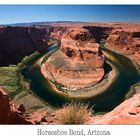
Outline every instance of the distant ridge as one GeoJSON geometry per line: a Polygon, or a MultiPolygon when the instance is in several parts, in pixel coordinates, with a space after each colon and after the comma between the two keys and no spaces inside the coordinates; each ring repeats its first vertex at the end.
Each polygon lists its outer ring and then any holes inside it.
{"type": "Polygon", "coordinates": [[[54,21],[46,22],[48,21],[44,21],[42,22],[33,22],[23,23],[19,23],[5,24],[0,25],[3,26],[30,26],[43,25],[47,25],[59,23],[85,23],[87,22],[77,21],[54,21]]]}

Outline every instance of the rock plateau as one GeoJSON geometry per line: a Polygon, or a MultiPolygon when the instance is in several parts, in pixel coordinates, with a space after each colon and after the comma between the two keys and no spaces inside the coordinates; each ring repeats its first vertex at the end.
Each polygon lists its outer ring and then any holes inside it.
{"type": "Polygon", "coordinates": [[[103,55],[100,50],[99,45],[95,40],[93,36],[91,35],[89,31],[83,28],[70,28],[68,31],[63,34],[61,41],[61,46],[59,50],[52,54],[50,58],[43,65],[42,64],[41,71],[45,77],[51,81],[55,81],[65,86],[65,87],[74,88],[74,89],[87,87],[95,84],[99,82],[103,78],[104,74],[104,62],[103,55]]]}

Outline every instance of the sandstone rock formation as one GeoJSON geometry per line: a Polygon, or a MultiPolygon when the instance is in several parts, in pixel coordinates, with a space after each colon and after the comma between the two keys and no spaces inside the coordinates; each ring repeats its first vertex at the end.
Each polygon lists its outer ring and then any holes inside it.
{"type": "Polygon", "coordinates": [[[61,39],[63,35],[69,28],[69,26],[64,26],[66,25],[62,26],[55,25],[51,27],[51,32],[50,37],[53,38],[57,39],[61,39]]]}
{"type": "MultiPolygon", "coordinates": [[[[42,52],[48,47],[48,43],[49,35],[53,38],[61,39],[61,45],[60,50],[52,54],[52,56],[41,66],[41,71],[47,79],[52,81],[56,81],[61,84],[68,87],[73,88],[83,88],[97,83],[103,78],[104,74],[104,61],[103,56],[99,48],[99,43],[103,41],[107,44],[107,46],[119,52],[128,56],[133,59],[140,64],[140,25],[123,24],[117,23],[105,23],[101,24],[97,23],[97,24],[66,25],[56,25],[50,28],[50,29],[34,27],[0,27],[0,66],[3,66],[11,64],[16,64],[21,61],[24,56],[32,54],[34,51],[38,51],[42,52]]],[[[55,114],[51,114],[48,112],[40,113],[34,112],[30,114],[26,113],[26,108],[22,104],[17,106],[17,105],[9,100],[7,93],[0,87],[0,124],[49,124],[53,123],[55,114]]],[[[117,107],[112,111],[102,116],[97,116],[90,120],[89,124],[140,124],[140,95],[138,94],[133,97],[125,101],[117,107]]]]}
{"type": "MultiPolygon", "coordinates": [[[[51,114],[47,112],[40,113],[34,112],[30,114],[26,113],[23,105],[16,106],[14,103],[10,102],[7,93],[3,90],[5,89],[0,88],[0,124],[56,124],[56,122],[57,118],[55,113],[53,114],[51,114]]],[[[102,116],[96,116],[89,120],[88,123],[89,124],[140,124],[140,94],[136,94],[136,95],[120,104],[120,105],[110,112],[102,116]]]]}
{"type": "Polygon", "coordinates": [[[23,58],[24,56],[29,55],[36,51],[42,52],[43,51],[48,47],[48,44],[47,44],[49,37],[49,31],[48,29],[32,27],[17,27],[3,26],[5,27],[0,27],[0,66],[3,66],[11,64],[16,64],[20,62],[23,58]]]}
{"type": "Polygon", "coordinates": [[[90,25],[92,26],[83,26],[83,28],[84,28],[88,30],[89,30],[89,31],[94,37],[96,41],[96,42],[100,44],[101,43],[105,43],[110,34],[115,27],[111,27],[108,25],[109,26],[105,25],[107,26],[102,26],[98,25],[94,26],[90,25]]]}
{"type": "Polygon", "coordinates": [[[50,114],[50,113],[46,111],[41,113],[34,112],[29,114],[30,113],[26,113],[26,111],[24,105],[21,104],[17,106],[18,105],[16,105],[12,102],[10,101],[7,93],[4,89],[0,87],[0,124],[42,124],[40,123],[45,124],[49,124],[53,123],[54,119],[54,114],[50,114]]]}
{"type": "Polygon", "coordinates": [[[76,60],[82,63],[90,63],[90,61],[93,61],[94,56],[95,58],[95,54],[97,55],[101,53],[99,49],[99,43],[98,45],[94,39],[93,39],[91,34],[85,29],[81,28],[77,29],[77,28],[75,29],[71,28],[73,29],[69,29],[69,31],[65,34],[64,34],[62,39],[61,40],[61,45],[60,50],[68,57],[74,60],[76,60]]]}
{"type": "Polygon", "coordinates": [[[61,40],[61,45],[60,50],[59,50],[52,54],[52,55],[46,62],[46,63],[42,65],[41,70],[44,76],[48,79],[52,81],[55,81],[67,87],[74,88],[83,88],[97,83],[102,79],[104,75],[104,71],[103,67],[104,65],[104,61],[102,55],[100,51],[99,46],[91,35],[88,30],[81,28],[70,28],[63,36],[61,40]]]}
{"type": "Polygon", "coordinates": [[[120,29],[114,29],[111,33],[106,42],[107,46],[116,50],[122,53],[123,54],[124,54],[135,60],[139,65],[140,63],[140,26],[136,26],[136,27],[129,25],[131,26],[125,27],[125,26],[120,29]]]}
{"type": "Polygon", "coordinates": [[[126,100],[118,106],[115,109],[108,113],[102,116],[93,117],[92,120],[89,121],[89,124],[140,124],[140,94],[137,94],[130,98],[131,99],[126,100]]]}
{"type": "Polygon", "coordinates": [[[24,112],[20,110],[17,109],[14,104],[9,102],[9,99],[7,94],[1,87],[0,90],[0,124],[31,124],[31,122],[24,118],[23,113],[24,115],[24,112]]]}

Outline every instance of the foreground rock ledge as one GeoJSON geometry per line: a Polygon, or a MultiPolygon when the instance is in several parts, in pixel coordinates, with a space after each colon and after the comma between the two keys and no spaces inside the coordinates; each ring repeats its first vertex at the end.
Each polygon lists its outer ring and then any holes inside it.
{"type": "Polygon", "coordinates": [[[61,46],[59,50],[52,54],[49,58],[41,67],[41,71],[45,78],[51,81],[56,82],[63,85],[63,86],[76,89],[83,88],[93,85],[99,82],[103,78],[104,74],[104,61],[102,53],[100,52],[99,45],[95,40],[88,30],[81,28],[70,28],[63,36],[61,40],[61,46]]]}
{"type": "MultiPolygon", "coordinates": [[[[25,109],[23,105],[16,106],[16,105],[9,101],[9,99],[7,94],[0,86],[0,124],[57,124],[56,121],[56,117],[57,113],[51,114],[44,112],[40,114],[39,114],[36,112],[29,114],[25,112],[25,109]]],[[[122,103],[112,111],[102,116],[99,116],[93,117],[85,124],[140,124],[140,93],[134,95],[134,96],[127,100],[122,103]]]]}
{"type": "Polygon", "coordinates": [[[0,124],[42,124],[40,123],[50,124],[52,123],[54,119],[54,115],[49,113],[49,111],[48,113],[46,109],[46,111],[41,113],[35,112],[29,114],[28,112],[27,114],[25,108],[23,104],[16,105],[15,103],[11,102],[10,101],[7,93],[1,86],[0,88],[0,124]]]}
{"type": "Polygon", "coordinates": [[[134,96],[127,100],[126,100],[118,106],[112,111],[102,116],[93,117],[92,120],[89,121],[89,124],[140,124],[140,94],[135,94],[134,96]]]}

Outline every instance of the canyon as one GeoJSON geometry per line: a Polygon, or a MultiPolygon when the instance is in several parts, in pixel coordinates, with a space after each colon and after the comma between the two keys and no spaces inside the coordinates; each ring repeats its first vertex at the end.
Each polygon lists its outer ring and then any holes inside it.
{"type": "Polygon", "coordinates": [[[41,66],[41,70],[44,76],[48,79],[52,81],[55,81],[67,87],[74,88],[83,88],[94,84],[98,82],[103,78],[104,74],[104,68],[103,70],[104,62],[103,57],[101,52],[99,48],[99,44],[97,43],[96,42],[92,36],[86,29],[80,28],[78,29],[72,28],[68,30],[67,31],[67,32],[63,34],[61,41],[61,46],[59,50],[53,53],[51,57],[41,66]]]}
{"type": "Polygon", "coordinates": [[[16,64],[20,62],[24,57],[33,53],[36,51],[43,52],[48,46],[47,42],[48,42],[49,37],[49,33],[50,29],[46,28],[27,27],[14,27],[7,26],[3,27],[0,27],[0,66],[7,66],[10,64],[16,64]]]}
{"type": "MultiPolygon", "coordinates": [[[[50,48],[51,39],[55,39],[60,40],[60,48],[56,51],[51,54],[40,66],[40,70],[45,79],[54,83],[58,83],[63,87],[69,90],[75,90],[75,91],[99,84],[105,78],[107,73],[111,72],[113,70],[106,66],[106,58],[104,54],[101,49],[101,45],[103,45],[107,48],[118,53],[127,57],[135,63],[139,72],[140,69],[140,24],[134,23],[82,23],[78,24],[74,23],[68,24],[60,23],[62,24],[45,25],[41,26],[27,27],[0,26],[0,66],[7,66],[20,63],[22,59],[26,56],[30,55],[37,51],[41,53],[45,51],[50,48]]],[[[45,105],[43,104],[43,109],[39,108],[39,111],[32,110],[26,111],[28,102],[24,102],[20,106],[20,100],[17,100],[17,95],[14,97],[8,97],[10,94],[5,91],[2,86],[0,89],[0,115],[0,124],[51,124],[55,123],[55,110],[51,111],[44,108],[45,105]]],[[[140,124],[139,115],[139,110],[140,100],[139,95],[140,87],[138,84],[134,90],[135,95],[131,95],[128,99],[123,102],[111,111],[101,116],[96,116],[89,120],[89,124],[140,124]]],[[[35,108],[33,103],[31,108],[35,108]]]]}

